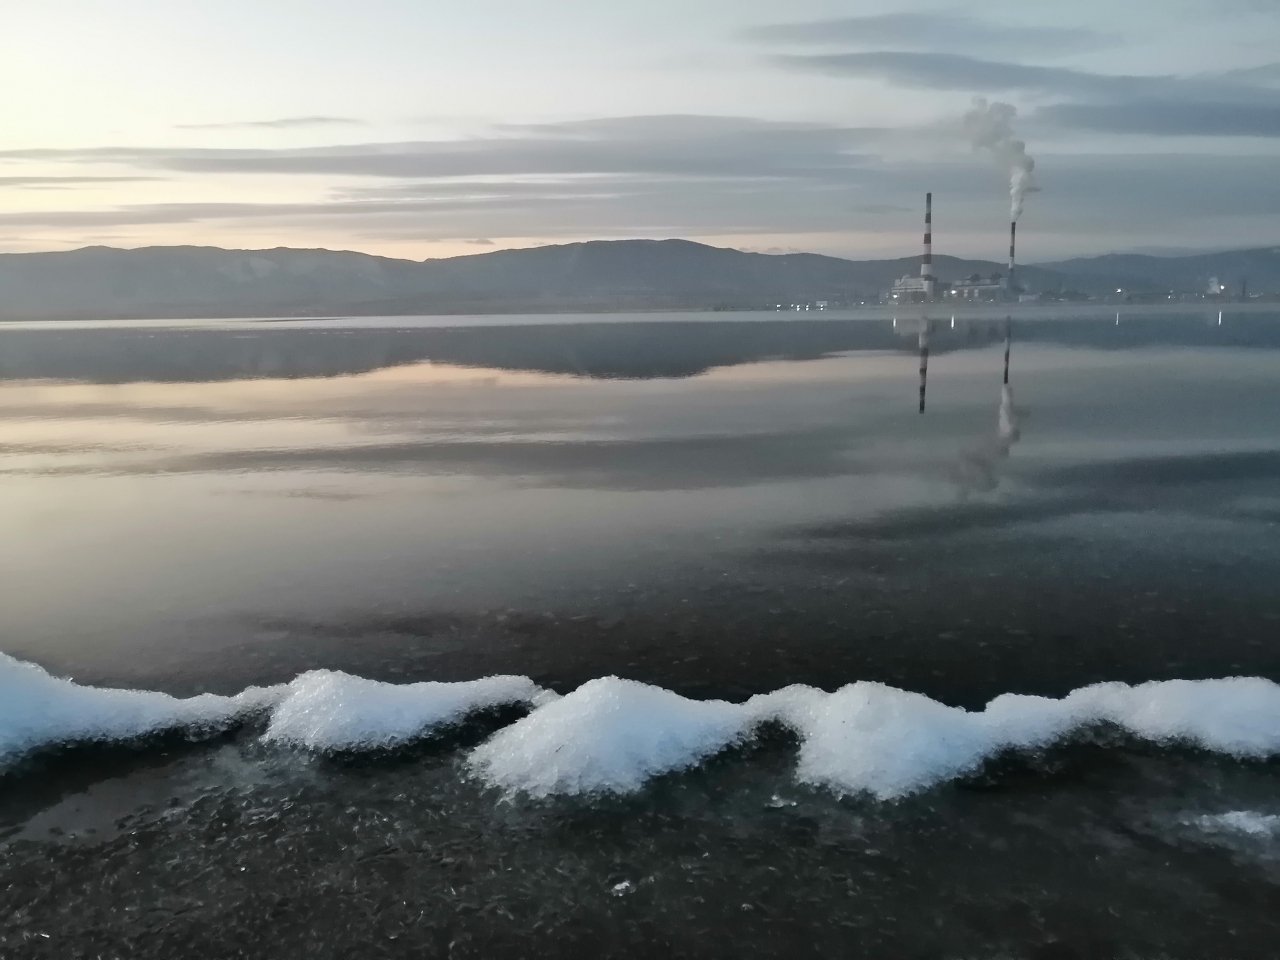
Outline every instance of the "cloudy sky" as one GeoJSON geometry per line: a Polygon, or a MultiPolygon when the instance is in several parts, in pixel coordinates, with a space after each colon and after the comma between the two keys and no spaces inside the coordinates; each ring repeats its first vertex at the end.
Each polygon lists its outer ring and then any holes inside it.
{"type": "Polygon", "coordinates": [[[0,88],[6,92],[0,135],[0,251],[185,243],[248,247],[321,246],[421,258],[584,239],[676,236],[753,250],[809,250],[848,256],[905,255],[916,249],[921,193],[935,191],[937,244],[943,252],[999,258],[1008,219],[1007,170],[968,142],[961,120],[977,95],[1014,105],[1042,190],[1028,201],[1022,236],[1026,260],[1129,249],[1204,249],[1280,242],[1280,0],[1076,0],[1070,3],[895,0],[65,0],[9,0],[0,37],[0,88]]]}

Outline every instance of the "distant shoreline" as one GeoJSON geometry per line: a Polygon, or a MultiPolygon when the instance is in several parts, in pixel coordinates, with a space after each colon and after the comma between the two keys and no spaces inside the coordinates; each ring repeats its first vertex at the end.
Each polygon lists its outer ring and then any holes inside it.
{"type": "Polygon", "coordinates": [[[970,305],[912,304],[897,308],[881,305],[838,310],[745,310],[545,311],[421,314],[359,314],[323,316],[216,316],[0,320],[0,327],[36,329],[88,329],[116,326],[143,326],[156,327],[222,325],[250,328],[256,325],[400,325],[413,320],[424,326],[488,326],[553,324],[558,321],[572,324],[644,322],[716,323],[733,321],[776,322],[890,321],[894,319],[948,321],[953,316],[958,320],[997,320],[1009,317],[1022,321],[1069,319],[1099,319],[1198,315],[1202,316],[1280,313],[1280,302],[1207,302],[1200,303],[1136,304],[1112,303],[1038,303],[970,305]]]}

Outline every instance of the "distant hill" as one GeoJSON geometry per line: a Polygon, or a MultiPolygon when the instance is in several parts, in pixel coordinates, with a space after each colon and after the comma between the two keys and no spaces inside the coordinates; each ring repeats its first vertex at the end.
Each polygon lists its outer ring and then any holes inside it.
{"type": "Polygon", "coordinates": [[[1137,254],[1115,254],[1050,263],[1042,266],[1072,278],[1086,276],[1110,276],[1118,278],[1128,278],[1131,286],[1142,283],[1156,289],[1183,292],[1203,292],[1210,279],[1215,277],[1234,294],[1238,294],[1246,281],[1250,291],[1257,293],[1274,293],[1280,290],[1280,247],[1263,248],[1169,257],[1137,254]]]}
{"type": "MultiPolygon", "coordinates": [[[[784,302],[874,300],[896,277],[919,272],[919,257],[859,262],[811,254],[768,255],[714,247],[682,240],[626,240],[586,242],[414,262],[350,252],[293,249],[231,250],[211,247],[89,248],[65,252],[0,255],[0,319],[128,318],[230,316],[291,316],[694,309],[753,309],[784,302]]],[[[1229,282],[1246,272],[1255,291],[1280,290],[1280,256],[1269,250],[1170,259],[1119,255],[1020,268],[1020,280],[1033,289],[1104,293],[1121,284],[1132,290],[1201,289],[1210,274],[1229,282]]],[[[936,257],[936,273],[945,280],[1001,270],[1000,263],[936,257]]]]}

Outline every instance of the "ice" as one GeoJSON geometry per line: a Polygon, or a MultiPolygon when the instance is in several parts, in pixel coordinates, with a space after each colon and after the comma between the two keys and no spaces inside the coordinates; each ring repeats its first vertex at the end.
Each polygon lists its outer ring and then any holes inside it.
{"type": "Polygon", "coordinates": [[[848,794],[868,793],[879,799],[894,799],[976,768],[991,751],[993,741],[976,715],[939,703],[920,694],[907,692],[877,683],[859,682],[827,695],[798,688],[755,701],[759,704],[774,703],[776,719],[793,728],[801,738],[797,774],[798,780],[848,794]]]}
{"type": "Polygon", "coordinates": [[[636,791],[654,776],[691,767],[750,734],[752,715],[742,706],[720,701],[690,700],[664,689],[610,676],[588,682],[562,698],[545,705],[496,734],[469,756],[470,769],[490,785],[540,798],[555,794],[626,793],[636,791]]]}
{"type": "Polygon", "coordinates": [[[235,696],[203,695],[183,700],[160,692],[87,687],[51,675],[40,667],[0,654],[0,767],[43,747],[63,743],[127,740],[175,729],[196,737],[223,730],[255,713],[265,716],[264,741],[328,751],[372,750],[400,745],[488,708],[527,703],[533,711],[495,734],[467,757],[468,770],[494,787],[535,796],[638,791],[654,777],[690,768],[730,746],[751,738],[762,723],[777,723],[793,731],[799,740],[796,780],[836,792],[892,801],[971,773],[1000,752],[1040,750],[1103,723],[1157,744],[1184,744],[1244,759],[1280,756],[1280,684],[1257,678],[1095,684],[1057,699],[1017,694],[1000,695],[980,711],[969,711],[878,683],[856,682],[831,693],[805,686],[790,686],[740,703],[691,700],[665,689],[615,677],[592,680],[561,698],[521,676],[495,676],[472,681],[389,684],[326,669],[304,673],[286,685],[250,688],[235,696]]]}
{"type": "Polygon", "coordinates": [[[1078,696],[1097,687],[1089,687],[1062,699],[1016,694],[1001,695],[990,702],[980,715],[980,722],[991,738],[993,751],[1009,749],[1022,750],[1036,750],[1049,746],[1081,729],[1100,722],[1100,715],[1096,705],[1088,702],[1091,695],[1078,696]]]}
{"type": "Polygon", "coordinates": [[[1261,678],[1230,678],[1214,680],[1174,680],[1148,683],[1120,690],[1121,685],[1106,685],[1119,702],[1109,704],[1108,718],[1138,736],[1158,742],[1185,741],[1207,749],[1242,758],[1263,758],[1280,752],[1280,685],[1261,678]]]}
{"type": "Polygon", "coordinates": [[[1261,838],[1280,837],[1280,815],[1269,815],[1254,811],[1242,810],[1213,815],[1205,815],[1194,818],[1191,823],[1203,830],[1212,833],[1236,833],[1261,838]]]}
{"type": "Polygon", "coordinates": [[[1280,685],[1258,677],[1214,680],[1151,682],[1136,686],[1109,682],[1079,689],[1061,699],[1009,694],[998,697],[977,713],[950,707],[923,696],[874,683],[855,683],[829,695],[811,688],[789,688],[752,700],[757,714],[789,725],[801,737],[797,779],[844,793],[866,793],[882,800],[897,799],[976,770],[984,761],[1006,750],[1040,750],[1093,725],[1113,724],[1140,738],[1162,744],[1182,742],[1241,758],[1261,758],[1280,753],[1280,685]]]}
{"type": "Polygon", "coordinates": [[[538,701],[546,693],[526,677],[496,676],[468,682],[423,682],[398,685],[371,680],[336,671],[318,670],[302,674],[289,684],[273,713],[263,739],[324,751],[350,751],[400,746],[435,729],[457,723],[471,713],[500,706],[538,701]]]}
{"type": "Polygon", "coordinates": [[[208,735],[226,729],[246,714],[266,710],[279,699],[280,689],[251,687],[233,697],[204,694],[183,700],[161,692],[88,687],[52,675],[39,666],[0,653],[0,767],[36,750],[56,744],[127,740],[178,729],[193,735],[208,735]]]}

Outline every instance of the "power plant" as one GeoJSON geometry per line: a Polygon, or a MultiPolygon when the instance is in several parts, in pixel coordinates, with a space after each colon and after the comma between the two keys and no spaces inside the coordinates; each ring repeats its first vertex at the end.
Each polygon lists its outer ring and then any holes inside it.
{"type": "Polygon", "coordinates": [[[892,302],[905,303],[926,303],[953,298],[966,300],[1017,301],[1021,292],[1016,282],[1017,262],[1016,256],[1017,220],[1012,218],[1010,227],[1008,270],[1006,274],[993,273],[988,276],[976,274],[950,282],[940,281],[934,271],[932,245],[933,233],[932,229],[933,193],[929,191],[926,195],[924,242],[920,277],[906,275],[894,282],[887,298],[892,302]]]}

